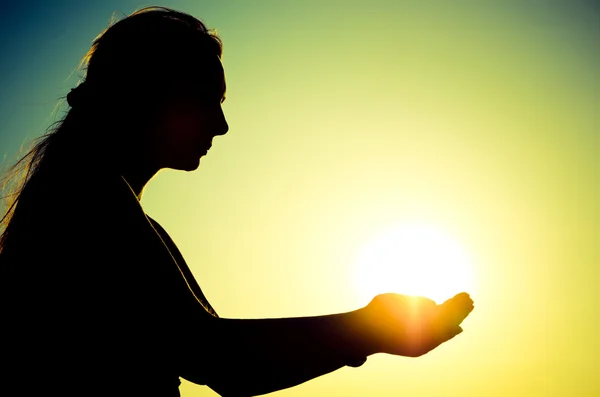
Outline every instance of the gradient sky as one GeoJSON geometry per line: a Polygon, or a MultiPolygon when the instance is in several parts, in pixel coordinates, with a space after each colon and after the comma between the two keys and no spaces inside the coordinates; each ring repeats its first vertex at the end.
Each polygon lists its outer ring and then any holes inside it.
{"type": "MultiPolygon", "coordinates": [[[[276,395],[283,396],[600,396],[599,285],[600,243],[600,6],[592,1],[505,1],[487,2],[377,1],[164,1],[160,4],[193,14],[218,31],[224,41],[224,57],[228,91],[224,109],[231,129],[216,141],[196,172],[161,171],[147,188],[142,202],[147,212],[161,223],[176,241],[209,300],[222,317],[250,318],[313,315],[353,310],[367,303],[358,291],[354,274],[358,247],[382,230],[409,221],[426,222],[444,229],[458,239],[473,260],[475,310],[464,323],[464,334],[420,359],[375,355],[360,369],[347,368],[276,395]]],[[[22,144],[41,134],[69,108],[60,101],[82,76],[75,70],[96,35],[106,28],[114,10],[129,13],[150,3],[111,0],[101,2],[23,1],[4,7],[0,20],[0,153],[8,162],[15,159],[22,144]]],[[[215,396],[210,389],[184,382],[182,396],[215,396]]]]}

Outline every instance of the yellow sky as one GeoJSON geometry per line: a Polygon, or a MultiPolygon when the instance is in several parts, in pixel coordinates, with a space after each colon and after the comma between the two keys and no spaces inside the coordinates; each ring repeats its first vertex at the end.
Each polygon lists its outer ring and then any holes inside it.
{"type": "MultiPolygon", "coordinates": [[[[372,357],[362,369],[346,369],[279,395],[414,396],[591,396],[600,390],[594,374],[599,350],[594,339],[598,294],[593,288],[597,280],[598,188],[598,51],[587,53],[590,38],[556,14],[540,15],[533,10],[519,18],[482,12],[420,14],[415,7],[412,19],[397,14],[327,15],[295,21],[278,20],[239,43],[226,41],[231,33],[223,27],[228,93],[225,109],[231,127],[228,135],[217,139],[198,171],[188,175],[164,171],[146,192],[145,205],[171,231],[218,313],[233,317],[274,317],[321,314],[351,310],[367,303],[355,284],[356,260],[360,247],[381,231],[406,222],[424,222],[443,229],[459,241],[472,259],[476,309],[464,323],[465,333],[423,358],[372,357]]],[[[193,387],[205,396],[211,392],[193,387]]]]}
{"type": "MultiPolygon", "coordinates": [[[[367,303],[355,279],[360,248],[381,232],[408,223],[424,223],[440,229],[457,241],[469,256],[475,309],[463,324],[464,334],[420,359],[374,356],[360,369],[346,368],[298,387],[276,393],[281,396],[536,396],[595,396],[600,394],[597,372],[600,349],[597,314],[600,219],[600,166],[597,159],[600,127],[600,36],[597,7],[584,2],[543,2],[444,6],[405,1],[348,2],[346,8],[328,1],[286,2],[210,2],[172,1],[165,4],[199,16],[222,35],[228,91],[224,108],[230,127],[229,134],[217,138],[196,172],[162,171],[147,187],[143,201],[146,211],[165,227],[178,245],[212,305],[222,317],[252,318],[315,315],[353,310],[367,303]]],[[[209,389],[183,382],[182,396],[215,396],[209,389]]],[[[86,48],[72,56],[74,68],[86,48]]],[[[100,30],[86,33],[90,41],[100,30]]],[[[107,23],[111,10],[102,16],[107,23]]]]}

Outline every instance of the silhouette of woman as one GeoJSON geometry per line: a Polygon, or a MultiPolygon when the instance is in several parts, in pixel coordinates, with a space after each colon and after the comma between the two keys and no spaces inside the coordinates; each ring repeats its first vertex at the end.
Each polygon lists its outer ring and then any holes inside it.
{"type": "Polygon", "coordinates": [[[179,396],[180,377],[210,387],[222,396],[252,396],[294,386],[347,365],[360,366],[370,354],[381,353],[415,357],[424,354],[463,331],[459,325],[473,308],[472,299],[464,292],[440,305],[428,299],[392,294],[378,295],[366,306],[352,312],[314,317],[267,319],[227,319],[218,317],[201,291],[179,250],[164,229],[145,213],[139,202],[146,183],[162,168],[193,171],[212,145],[213,138],[229,131],[220,105],[225,97],[225,80],[221,60],[222,46],[219,37],[196,18],[184,13],[161,7],[146,7],[116,22],[95,39],[82,64],[86,71],[85,80],[66,96],[71,110],[14,165],[9,177],[22,175],[7,206],[0,243],[0,395],[136,395],[179,396]]]}

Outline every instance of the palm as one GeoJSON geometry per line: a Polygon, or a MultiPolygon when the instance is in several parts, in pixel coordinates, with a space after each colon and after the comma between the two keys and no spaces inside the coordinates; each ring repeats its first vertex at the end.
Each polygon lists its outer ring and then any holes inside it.
{"type": "Polygon", "coordinates": [[[473,309],[473,302],[467,293],[461,293],[439,305],[430,299],[396,294],[384,294],[376,296],[367,307],[373,331],[376,351],[398,355],[414,357],[420,356],[428,352],[444,342],[452,338],[462,331],[460,324],[473,309]]]}

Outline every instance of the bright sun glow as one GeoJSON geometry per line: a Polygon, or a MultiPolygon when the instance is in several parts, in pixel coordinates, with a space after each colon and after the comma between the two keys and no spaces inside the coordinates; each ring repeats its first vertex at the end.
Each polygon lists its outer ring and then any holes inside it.
{"type": "Polygon", "coordinates": [[[473,293],[472,271],[469,257],[458,242],[438,228],[422,224],[402,224],[376,236],[362,247],[358,256],[356,278],[359,293],[363,299],[369,300],[379,293],[393,292],[408,295],[426,296],[440,303],[462,291],[473,293]]]}

